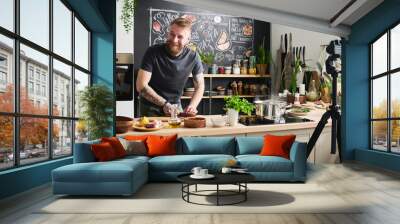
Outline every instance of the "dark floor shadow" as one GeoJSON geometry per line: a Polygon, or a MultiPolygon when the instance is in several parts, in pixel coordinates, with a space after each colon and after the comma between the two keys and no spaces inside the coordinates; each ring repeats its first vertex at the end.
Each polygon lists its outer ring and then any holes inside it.
{"type": "MultiPolygon", "coordinates": [[[[295,201],[295,199],[292,195],[273,191],[252,190],[248,192],[247,201],[237,204],[234,206],[249,207],[256,207],[275,206],[289,204],[295,201]]],[[[237,196],[220,197],[220,203],[224,204],[233,202],[241,200],[243,196],[239,195],[237,196]]],[[[206,201],[211,204],[216,204],[216,192],[209,195],[211,196],[207,196],[206,201]]]]}

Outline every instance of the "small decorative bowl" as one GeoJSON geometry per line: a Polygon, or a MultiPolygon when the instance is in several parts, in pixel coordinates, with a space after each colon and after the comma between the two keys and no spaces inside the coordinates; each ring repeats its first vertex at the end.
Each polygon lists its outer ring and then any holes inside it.
{"type": "Polygon", "coordinates": [[[206,127],[206,119],[203,117],[191,117],[193,118],[188,118],[184,119],[184,127],[189,128],[202,128],[206,127]]]}

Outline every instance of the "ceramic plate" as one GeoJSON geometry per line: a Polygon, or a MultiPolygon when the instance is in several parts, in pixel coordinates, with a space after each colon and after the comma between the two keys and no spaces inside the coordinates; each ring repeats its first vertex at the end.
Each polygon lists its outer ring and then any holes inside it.
{"type": "Polygon", "coordinates": [[[194,179],[210,179],[216,177],[214,175],[210,174],[202,176],[198,175],[195,175],[193,174],[189,176],[194,179]]]}
{"type": "Polygon", "coordinates": [[[148,132],[155,131],[159,130],[163,128],[163,125],[159,126],[161,127],[154,128],[150,128],[142,127],[134,125],[133,124],[133,128],[138,131],[148,132]]]}

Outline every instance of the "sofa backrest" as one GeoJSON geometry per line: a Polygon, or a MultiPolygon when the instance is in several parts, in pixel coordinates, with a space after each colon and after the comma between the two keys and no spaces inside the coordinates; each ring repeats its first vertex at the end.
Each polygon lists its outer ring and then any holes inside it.
{"type": "Polygon", "coordinates": [[[94,155],[91,150],[91,145],[100,143],[100,140],[92,140],[94,141],[89,141],[77,143],[75,143],[74,151],[73,156],[73,163],[77,163],[94,162],[96,161],[94,155]]]}
{"type": "Polygon", "coordinates": [[[200,154],[220,154],[235,155],[235,137],[183,137],[180,139],[181,143],[177,144],[177,154],[187,154],[191,155],[200,154]]]}
{"type": "Polygon", "coordinates": [[[236,155],[251,154],[258,154],[260,153],[263,146],[264,141],[264,137],[262,136],[256,136],[252,137],[236,137],[236,155]]]}

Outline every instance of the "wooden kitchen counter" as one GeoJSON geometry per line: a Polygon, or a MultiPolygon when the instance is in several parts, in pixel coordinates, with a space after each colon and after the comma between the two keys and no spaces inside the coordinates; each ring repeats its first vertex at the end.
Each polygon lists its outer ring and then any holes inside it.
{"type": "MultiPolygon", "coordinates": [[[[239,123],[235,126],[231,127],[230,126],[220,127],[213,127],[211,121],[211,117],[219,116],[221,115],[197,115],[206,118],[207,123],[205,128],[184,128],[182,123],[181,128],[170,128],[167,122],[163,122],[165,128],[155,131],[148,132],[138,131],[132,130],[125,133],[120,134],[117,136],[132,135],[148,135],[146,134],[165,135],[178,134],[178,137],[183,136],[208,136],[231,135],[244,135],[270,132],[283,131],[292,131],[306,129],[314,129],[317,125],[322,115],[325,110],[319,109],[314,109],[302,118],[307,118],[314,121],[308,122],[293,123],[279,124],[257,125],[251,126],[247,126],[239,123]]],[[[164,121],[168,121],[169,117],[152,117],[148,119],[158,119],[164,121]]],[[[330,122],[326,125],[330,127],[330,122]]]]}

